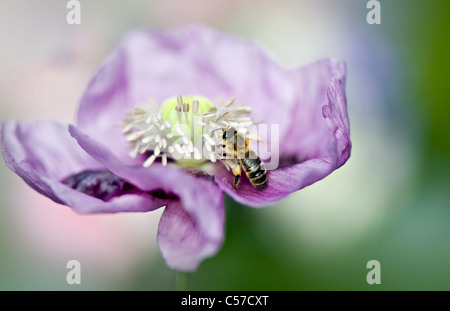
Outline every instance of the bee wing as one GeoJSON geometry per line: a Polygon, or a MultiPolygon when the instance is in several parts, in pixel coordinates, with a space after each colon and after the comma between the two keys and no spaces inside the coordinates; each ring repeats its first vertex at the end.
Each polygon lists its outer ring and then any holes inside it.
{"type": "Polygon", "coordinates": [[[261,142],[261,139],[259,135],[254,133],[252,134],[248,134],[247,137],[249,141],[260,142],[261,142]]]}

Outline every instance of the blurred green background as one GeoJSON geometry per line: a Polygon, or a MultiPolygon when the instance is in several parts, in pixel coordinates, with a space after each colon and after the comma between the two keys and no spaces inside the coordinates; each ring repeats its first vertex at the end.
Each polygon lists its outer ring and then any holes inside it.
{"type": "MultiPolygon", "coordinates": [[[[273,56],[286,66],[304,65],[324,57],[344,59],[348,65],[347,92],[353,150],[348,163],[325,179],[292,195],[278,204],[262,209],[254,209],[226,200],[226,240],[223,248],[215,257],[205,260],[197,272],[189,277],[189,288],[195,290],[450,290],[450,144],[448,84],[450,80],[450,5],[448,1],[435,0],[427,5],[417,0],[381,1],[381,25],[368,25],[366,0],[274,1],[251,0],[133,1],[81,0],[81,25],[67,25],[65,1],[47,0],[34,1],[3,0],[0,15],[0,118],[25,120],[44,119],[73,124],[79,99],[91,76],[101,61],[114,47],[124,33],[136,27],[162,28],[194,22],[201,23],[257,41],[272,51],[273,56]],[[366,263],[374,259],[381,263],[381,285],[368,285],[366,263]]],[[[172,290],[175,286],[175,273],[165,265],[156,244],[156,229],[160,213],[81,216],[35,193],[0,161],[0,290],[172,290]],[[66,262],[72,259],[81,261],[82,285],[66,284],[66,262]]]]}

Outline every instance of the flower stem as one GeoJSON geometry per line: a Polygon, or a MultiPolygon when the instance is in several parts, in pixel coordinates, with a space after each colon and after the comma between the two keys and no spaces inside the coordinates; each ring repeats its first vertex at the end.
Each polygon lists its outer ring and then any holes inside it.
{"type": "Polygon", "coordinates": [[[188,287],[188,284],[189,274],[181,271],[177,271],[176,280],[176,290],[179,291],[187,291],[188,287]]]}

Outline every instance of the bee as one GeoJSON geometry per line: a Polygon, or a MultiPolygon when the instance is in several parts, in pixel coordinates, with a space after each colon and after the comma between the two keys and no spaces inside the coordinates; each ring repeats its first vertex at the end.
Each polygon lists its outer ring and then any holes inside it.
{"type": "Polygon", "coordinates": [[[226,163],[231,169],[234,176],[234,190],[236,190],[241,176],[241,168],[244,171],[252,185],[256,188],[262,190],[267,186],[268,179],[267,178],[267,173],[264,164],[255,151],[250,148],[248,138],[240,133],[233,127],[222,129],[222,137],[223,143],[222,147],[224,151],[222,155],[226,159],[226,163]]]}

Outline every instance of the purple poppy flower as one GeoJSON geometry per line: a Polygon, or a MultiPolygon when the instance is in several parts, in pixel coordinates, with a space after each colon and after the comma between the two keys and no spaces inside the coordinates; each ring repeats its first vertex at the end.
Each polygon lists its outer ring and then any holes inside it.
{"type": "Polygon", "coordinates": [[[148,212],[165,206],[159,225],[158,242],[163,256],[170,267],[185,271],[194,271],[203,259],[214,255],[221,247],[224,235],[224,192],[240,203],[255,207],[273,203],[323,178],[344,164],[350,156],[351,146],[345,94],[345,64],[339,61],[323,60],[301,68],[285,69],[275,62],[256,44],[200,26],[190,26],[168,31],[153,31],[141,30],[130,33],[104,62],[90,83],[82,99],[78,114],[77,126],[65,126],[48,122],[4,122],[1,132],[2,153],[7,165],[37,191],[57,202],[71,207],[80,213],[148,212]],[[247,131],[258,121],[278,125],[280,167],[267,171],[267,187],[258,189],[244,176],[234,190],[236,161],[224,158],[224,150],[216,147],[222,136],[218,129],[233,127],[247,131]],[[212,99],[232,97],[244,105],[212,99]]]}

